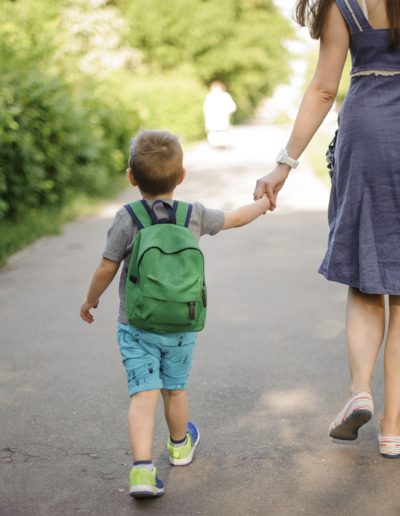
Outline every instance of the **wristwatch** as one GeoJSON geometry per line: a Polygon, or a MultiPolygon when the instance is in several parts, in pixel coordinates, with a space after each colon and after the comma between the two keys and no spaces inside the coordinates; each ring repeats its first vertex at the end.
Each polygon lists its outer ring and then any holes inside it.
{"type": "Polygon", "coordinates": [[[276,158],[276,162],[280,164],[286,164],[291,168],[295,169],[298,165],[299,163],[300,162],[296,160],[290,157],[289,157],[288,153],[286,149],[282,149],[276,158]]]}

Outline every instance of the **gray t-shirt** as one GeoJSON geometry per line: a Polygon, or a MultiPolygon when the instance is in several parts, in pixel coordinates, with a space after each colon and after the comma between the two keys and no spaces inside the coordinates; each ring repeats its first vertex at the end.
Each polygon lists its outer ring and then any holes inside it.
{"type": "MultiPolygon", "coordinates": [[[[124,291],[125,281],[134,242],[136,236],[138,232],[137,228],[127,210],[123,206],[116,214],[113,223],[108,232],[106,246],[103,252],[102,257],[119,263],[123,261],[123,266],[120,277],[119,286],[119,291],[120,303],[118,320],[122,323],[128,323],[125,311],[124,291]]],[[[225,220],[224,211],[205,208],[201,203],[196,202],[192,204],[193,208],[188,227],[192,232],[197,241],[203,234],[215,235],[221,230],[225,220]]],[[[165,210],[160,203],[155,208],[156,213],[159,218],[165,217],[165,210]]],[[[167,199],[166,201],[172,206],[173,200],[167,199]]],[[[153,205],[154,201],[147,201],[150,207],[153,205]]]]}

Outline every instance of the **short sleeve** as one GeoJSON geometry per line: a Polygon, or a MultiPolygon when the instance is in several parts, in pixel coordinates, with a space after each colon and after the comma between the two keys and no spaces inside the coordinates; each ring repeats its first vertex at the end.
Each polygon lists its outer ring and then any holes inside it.
{"type": "Polygon", "coordinates": [[[112,224],[107,234],[107,239],[105,248],[102,254],[102,257],[119,263],[124,259],[128,248],[131,243],[133,235],[131,229],[127,223],[128,219],[122,216],[121,210],[116,215],[112,224]]]}
{"type": "Polygon", "coordinates": [[[221,210],[213,209],[209,209],[200,203],[197,202],[193,204],[193,216],[198,223],[199,227],[200,236],[205,234],[214,235],[218,233],[222,228],[224,224],[225,218],[224,212],[221,210]]]}

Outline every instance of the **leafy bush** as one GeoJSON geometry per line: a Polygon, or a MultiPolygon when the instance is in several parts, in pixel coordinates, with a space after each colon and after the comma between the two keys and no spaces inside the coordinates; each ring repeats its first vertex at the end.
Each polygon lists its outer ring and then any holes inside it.
{"type": "Polygon", "coordinates": [[[119,2],[130,24],[130,45],[141,49],[146,63],[154,73],[177,69],[184,63],[191,66],[193,72],[205,85],[216,79],[223,81],[234,95],[239,107],[237,116],[242,119],[251,115],[255,107],[265,95],[270,94],[276,85],[285,81],[288,75],[288,53],[283,43],[283,33],[287,39],[292,33],[289,23],[280,14],[272,0],[209,0],[205,1],[193,0],[120,0],[119,2]]]}
{"type": "MultiPolygon", "coordinates": [[[[108,88],[113,92],[119,84],[119,91],[118,95],[126,108],[137,112],[142,126],[148,128],[158,128],[168,130],[179,135],[185,141],[191,141],[202,138],[204,134],[202,106],[207,90],[201,82],[187,73],[173,72],[164,73],[162,77],[151,75],[137,75],[133,77],[124,72],[110,77],[109,82],[98,87],[101,92],[108,88]]],[[[118,123],[128,123],[123,120],[118,123]]],[[[125,120],[129,121],[129,114],[125,120]]]]}
{"type": "MultiPolygon", "coordinates": [[[[39,1],[38,12],[25,0],[13,3],[2,1],[7,22],[0,25],[0,139],[0,219],[15,219],[29,209],[47,206],[60,206],[70,199],[74,192],[83,192],[94,196],[106,192],[116,172],[123,168],[123,151],[128,145],[130,130],[120,120],[125,118],[125,109],[120,100],[109,95],[105,99],[96,95],[97,82],[76,74],[75,81],[69,81],[54,59],[57,48],[54,43],[57,23],[55,18],[45,16],[41,9],[47,4],[39,1]]],[[[138,117],[131,112],[131,129],[139,127],[138,117]]]]}
{"type": "MultiPolygon", "coordinates": [[[[115,105],[111,106],[86,93],[85,98],[77,99],[70,85],[59,77],[33,71],[25,75],[19,74],[18,89],[14,87],[15,82],[13,74],[2,78],[0,86],[0,138],[2,142],[0,149],[0,188],[3,194],[0,209],[1,216],[14,218],[27,209],[44,205],[60,205],[70,198],[72,192],[77,191],[94,195],[103,193],[107,189],[112,176],[123,167],[122,148],[126,148],[129,136],[126,124],[114,122],[118,112],[115,105]]],[[[120,114],[123,109],[118,105],[120,114]]]]}
{"type": "Polygon", "coordinates": [[[0,0],[0,216],[0,220],[14,222],[28,211],[46,207],[62,207],[79,193],[96,196],[106,192],[126,165],[129,139],[141,126],[166,129],[179,134],[183,140],[196,140],[204,135],[202,106],[209,82],[217,78],[226,83],[239,106],[237,120],[249,116],[261,98],[287,76],[286,51],[281,41],[281,34],[290,35],[289,25],[280,15],[271,0],[112,0],[0,0]]]}

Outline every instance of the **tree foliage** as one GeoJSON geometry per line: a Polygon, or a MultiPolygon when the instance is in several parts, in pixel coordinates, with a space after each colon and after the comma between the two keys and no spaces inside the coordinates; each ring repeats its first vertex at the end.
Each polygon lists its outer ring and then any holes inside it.
{"type": "Polygon", "coordinates": [[[19,0],[12,2],[2,0],[1,4],[4,23],[0,25],[0,219],[15,219],[31,210],[47,205],[61,206],[70,199],[74,192],[85,192],[91,195],[102,194],[107,190],[116,173],[124,169],[125,157],[123,152],[132,133],[141,124],[138,115],[124,105],[117,95],[100,95],[98,82],[93,77],[83,75],[79,70],[67,67],[61,57],[61,50],[59,37],[61,21],[60,12],[53,3],[41,0],[33,10],[30,0],[19,0]]]}
{"type": "Polygon", "coordinates": [[[287,20],[283,19],[271,0],[168,0],[139,0],[131,1],[127,0],[119,2],[130,25],[129,40],[133,46],[141,49],[145,61],[154,73],[179,69],[182,63],[189,64],[198,78],[205,84],[209,84],[212,80],[218,79],[225,83],[235,96],[240,108],[239,115],[248,116],[263,96],[270,94],[275,86],[287,78],[288,69],[286,65],[288,54],[283,42],[282,34],[289,38],[291,30],[287,20]]]}
{"type": "Polygon", "coordinates": [[[129,139],[142,126],[168,129],[188,140],[195,140],[203,135],[202,106],[208,83],[215,79],[224,81],[239,105],[239,119],[249,116],[262,97],[269,94],[287,75],[287,55],[282,36],[290,37],[289,25],[276,10],[271,0],[0,0],[0,219],[16,220],[21,213],[47,205],[63,205],[76,191],[94,194],[106,191],[118,173],[124,170],[129,139]]]}

